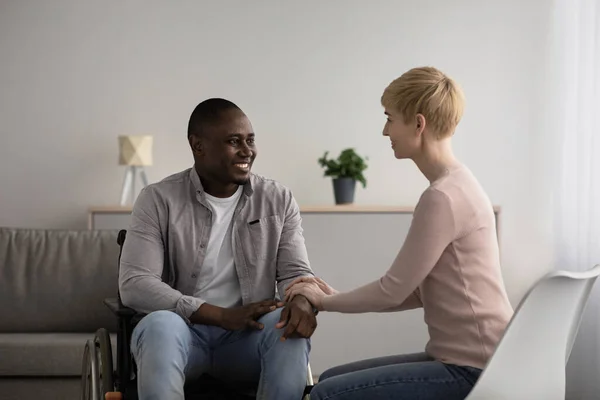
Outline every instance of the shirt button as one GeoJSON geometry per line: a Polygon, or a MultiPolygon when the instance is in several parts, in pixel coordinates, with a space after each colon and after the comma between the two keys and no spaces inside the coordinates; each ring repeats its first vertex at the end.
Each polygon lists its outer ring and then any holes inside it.
{"type": "Polygon", "coordinates": [[[191,276],[192,278],[196,278],[198,276],[196,274],[192,274],[191,276]]]}
{"type": "Polygon", "coordinates": [[[201,248],[205,248],[206,246],[203,242],[201,245],[201,248]]]}

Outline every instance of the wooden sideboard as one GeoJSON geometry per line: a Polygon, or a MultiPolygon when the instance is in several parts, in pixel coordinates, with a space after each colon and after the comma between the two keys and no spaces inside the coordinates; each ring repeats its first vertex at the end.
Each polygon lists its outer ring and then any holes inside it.
{"type": "MultiPolygon", "coordinates": [[[[132,206],[97,206],[88,208],[88,229],[126,229],[129,225],[132,206]]],[[[372,206],[366,205],[328,205],[326,206],[305,206],[301,207],[301,214],[317,214],[321,213],[330,214],[344,214],[348,213],[357,214],[411,214],[415,211],[413,206],[380,206],[376,205],[372,206]]],[[[499,234],[500,215],[501,209],[499,206],[494,206],[494,211],[496,219],[496,229],[499,234]]]]}
{"type": "MultiPolygon", "coordinates": [[[[340,291],[349,290],[380,278],[392,263],[404,241],[412,219],[413,207],[352,205],[348,206],[301,206],[304,234],[311,265],[315,273],[340,291]]],[[[313,372],[317,376],[329,367],[366,358],[423,351],[429,336],[423,318],[423,311],[419,309],[397,313],[342,314],[336,313],[323,313],[318,316],[319,325],[312,339],[311,364],[313,372]]],[[[128,227],[131,208],[123,207],[95,207],[90,209],[89,229],[124,229],[128,227]]],[[[498,229],[500,218],[500,207],[494,207],[498,229]]]]}

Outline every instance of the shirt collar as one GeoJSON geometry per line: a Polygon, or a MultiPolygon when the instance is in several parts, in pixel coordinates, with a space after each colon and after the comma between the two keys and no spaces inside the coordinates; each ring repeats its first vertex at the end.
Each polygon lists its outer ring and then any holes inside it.
{"type": "MultiPolygon", "coordinates": [[[[204,200],[205,197],[205,192],[202,185],[200,178],[196,170],[195,166],[192,166],[190,173],[190,178],[195,189],[198,194],[199,192],[204,200]]],[[[248,197],[249,197],[253,194],[253,190],[252,183],[254,175],[250,172],[250,177],[248,181],[243,188],[243,194],[248,197]]]]}

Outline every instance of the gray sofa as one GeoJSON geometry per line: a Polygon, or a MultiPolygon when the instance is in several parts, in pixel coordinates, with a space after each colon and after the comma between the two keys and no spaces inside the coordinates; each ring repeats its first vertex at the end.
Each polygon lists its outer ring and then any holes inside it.
{"type": "MultiPolygon", "coordinates": [[[[103,303],[104,298],[116,297],[119,247],[116,241],[118,231],[77,231],[0,228],[0,398],[4,400],[55,399],[79,399],[83,350],[87,339],[92,338],[97,329],[103,327],[114,333],[116,329],[116,318],[103,303]]],[[[113,353],[116,346],[113,334],[113,353]]]]}

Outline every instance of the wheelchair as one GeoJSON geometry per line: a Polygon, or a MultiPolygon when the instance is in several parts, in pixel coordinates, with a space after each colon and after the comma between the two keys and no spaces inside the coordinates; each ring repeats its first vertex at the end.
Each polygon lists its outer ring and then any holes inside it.
{"type": "MultiPolygon", "coordinates": [[[[104,300],[104,304],[110,309],[117,318],[118,326],[116,337],[116,370],[113,363],[113,352],[109,333],[105,328],[101,328],[96,331],[94,339],[88,340],[85,346],[82,364],[81,387],[81,400],[138,400],[137,391],[136,366],[130,351],[130,344],[132,333],[136,325],[145,316],[123,305],[118,290],[117,297],[104,300]]],[[[184,389],[186,400],[255,400],[257,388],[227,384],[205,374],[198,381],[187,383],[184,389]]],[[[307,364],[307,383],[302,400],[309,400],[310,392],[314,384],[310,364],[307,364]]],[[[120,247],[118,265],[120,265],[121,254],[126,235],[126,229],[118,232],[117,243],[120,247]]]]}

